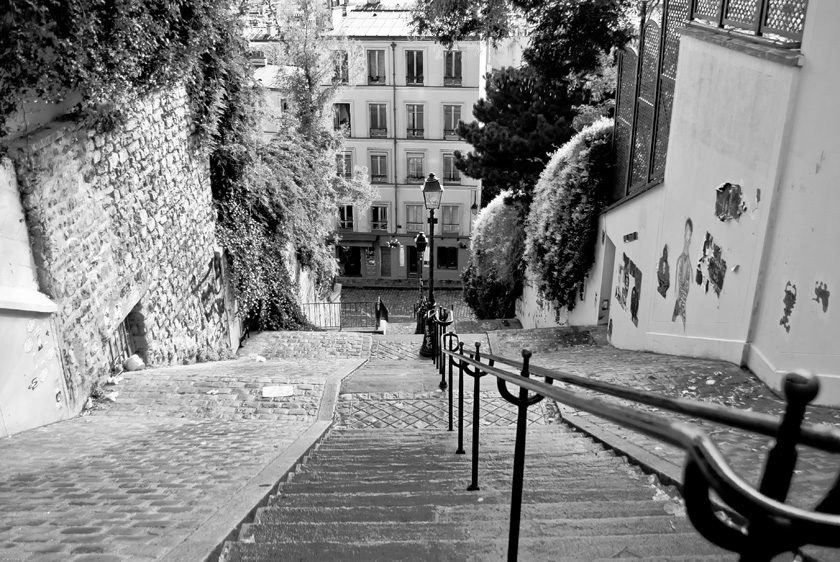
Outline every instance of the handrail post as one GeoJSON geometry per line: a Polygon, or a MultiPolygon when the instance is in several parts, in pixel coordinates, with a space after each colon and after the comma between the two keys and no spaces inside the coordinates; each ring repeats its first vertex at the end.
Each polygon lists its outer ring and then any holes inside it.
{"type": "MultiPolygon", "coordinates": [[[[451,355],[446,355],[446,362],[448,366],[448,431],[453,431],[453,391],[452,376],[453,359],[451,355]]],[[[454,348],[452,344],[453,338],[450,338],[448,347],[448,351],[454,351],[454,348]]]]}
{"type": "MultiPolygon", "coordinates": [[[[777,435],[775,444],[768,454],[759,486],[760,493],[781,502],[785,501],[789,490],[798,456],[796,447],[805,413],[806,406],[818,395],[820,385],[818,378],[812,374],[804,371],[787,374],[784,379],[783,388],[787,404],[777,435]]],[[[748,532],[751,547],[745,552],[741,552],[741,562],[768,562],[786,547],[763,530],[763,522],[758,521],[749,523],[748,532]]]]}
{"type": "MultiPolygon", "coordinates": [[[[459,370],[458,379],[459,383],[458,406],[459,413],[458,420],[458,444],[456,454],[465,454],[463,446],[463,434],[464,418],[463,414],[464,406],[464,386],[463,382],[464,368],[464,363],[462,358],[459,362],[459,370]]],[[[459,352],[462,357],[463,355],[463,342],[459,342],[459,352]]]]}
{"type": "MultiPolygon", "coordinates": [[[[479,367],[476,367],[476,372],[474,378],[473,418],[472,453],[472,468],[471,483],[466,490],[471,491],[476,491],[480,490],[478,482],[479,444],[479,436],[480,426],[479,422],[480,410],[480,380],[481,372],[479,367]]],[[[480,342],[475,342],[476,351],[474,359],[480,363],[480,342]]]]}
{"type": "MultiPolygon", "coordinates": [[[[528,403],[528,390],[520,386],[518,401],[518,410],[513,468],[511,500],[511,508],[508,555],[508,562],[517,562],[524,474],[528,403]]],[[[532,354],[529,350],[522,350],[523,364],[521,376],[529,379],[529,361],[532,354]]]]}

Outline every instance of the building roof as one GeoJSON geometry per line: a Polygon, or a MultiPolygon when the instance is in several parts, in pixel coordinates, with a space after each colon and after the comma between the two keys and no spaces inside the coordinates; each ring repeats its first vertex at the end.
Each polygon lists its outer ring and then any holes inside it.
{"type": "Polygon", "coordinates": [[[382,3],[375,6],[364,6],[349,11],[336,32],[351,37],[406,37],[415,35],[411,23],[411,14],[410,10],[390,7],[385,7],[382,3]]]}

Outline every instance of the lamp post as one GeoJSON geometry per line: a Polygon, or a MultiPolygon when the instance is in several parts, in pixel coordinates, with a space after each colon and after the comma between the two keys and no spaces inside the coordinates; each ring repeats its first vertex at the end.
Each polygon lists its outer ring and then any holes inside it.
{"type": "MultiPolygon", "coordinates": [[[[429,241],[430,258],[429,263],[429,290],[428,305],[430,310],[434,310],[435,301],[434,294],[434,230],[437,220],[435,217],[435,212],[440,206],[443,192],[443,188],[434,173],[430,173],[428,177],[424,182],[422,188],[425,206],[429,213],[429,217],[428,221],[430,226],[429,241]]],[[[420,355],[426,357],[433,357],[432,334],[431,326],[427,323],[424,327],[424,336],[423,343],[420,350],[420,355]]],[[[420,272],[422,280],[422,260],[420,272]]],[[[417,241],[418,245],[419,252],[419,241],[417,241]]]]}
{"type": "Polygon", "coordinates": [[[415,334],[423,334],[425,325],[425,316],[428,309],[428,304],[423,294],[423,282],[422,277],[423,261],[423,257],[427,244],[427,238],[422,231],[414,237],[416,252],[417,269],[419,278],[419,297],[417,307],[417,322],[415,334]]]}

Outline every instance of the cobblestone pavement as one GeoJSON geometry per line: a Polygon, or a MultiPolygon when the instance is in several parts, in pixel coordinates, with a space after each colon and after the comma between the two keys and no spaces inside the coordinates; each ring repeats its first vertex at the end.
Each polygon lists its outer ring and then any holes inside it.
{"type": "MultiPolygon", "coordinates": [[[[407,361],[420,359],[419,351],[422,344],[423,336],[413,334],[413,330],[408,334],[391,334],[389,323],[388,334],[384,336],[374,335],[370,358],[374,359],[401,360],[407,361]]],[[[476,341],[480,341],[486,350],[488,343],[487,334],[479,334],[461,334],[461,340],[468,346],[473,346],[476,341]]]]}
{"type": "Polygon", "coordinates": [[[115,404],[102,399],[88,415],[14,435],[0,442],[0,560],[82,562],[105,562],[203,559],[276,483],[286,463],[290,469],[299,456],[287,460],[313,425],[327,378],[344,376],[362,364],[357,360],[264,362],[230,361],[126,373],[118,385],[103,387],[107,394],[118,392],[115,404]],[[263,397],[263,388],[284,385],[291,396],[263,397]],[[198,542],[203,555],[186,556],[172,554],[198,542]],[[218,528],[221,519],[221,532],[215,537],[210,530],[218,528]]]}
{"type": "MultiPolygon", "coordinates": [[[[338,426],[357,429],[374,428],[448,429],[448,391],[446,392],[414,393],[376,393],[342,394],[337,405],[338,426]]],[[[499,397],[495,390],[491,393],[482,391],[482,399],[480,403],[480,426],[512,426],[516,424],[517,414],[516,407],[499,397]]],[[[541,402],[537,407],[529,408],[528,417],[529,425],[545,425],[553,422],[554,418],[541,402]]],[[[473,392],[464,392],[464,427],[471,427],[473,411],[473,392]]],[[[453,394],[453,425],[457,428],[457,406],[458,396],[456,388],[453,394]]]]}
{"type": "Polygon", "coordinates": [[[268,359],[289,359],[293,358],[308,359],[322,359],[365,358],[369,356],[372,342],[372,338],[370,334],[355,332],[287,332],[279,331],[277,332],[259,332],[251,335],[237,354],[238,358],[254,360],[259,356],[268,359]]]}
{"type": "MultiPolygon", "coordinates": [[[[518,356],[524,347],[533,350],[532,364],[674,397],[687,398],[777,415],[783,411],[783,402],[749,372],[727,362],[622,350],[607,346],[597,346],[579,331],[574,337],[582,343],[559,350],[551,336],[564,330],[523,330],[494,333],[490,340],[495,353],[513,357],[518,356]]],[[[736,472],[753,484],[757,484],[766,453],[774,440],[731,428],[668,413],[668,417],[681,419],[699,425],[712,437],[736,472]]],[[[801,507],[812,507],[828,490],[836,478],[840,457],[800,447],[799,460],[788,502],[801,507]]],[[[674,472],[680,475],[685,453],[678,449],[587,414],[561,405],[560,414],[575,416],[620,439],[637,446],[674,467],[674,472]]],[[[816,406],[808,408],[806,420],[811,423],[826,423],[840,428],[840,410],[816,406]]],[[[654,407],[634,405],[638,410],[657,411],[654,407]]],[[[612,402],[629,403],[613,398],[604,398],[612,402]]]]}

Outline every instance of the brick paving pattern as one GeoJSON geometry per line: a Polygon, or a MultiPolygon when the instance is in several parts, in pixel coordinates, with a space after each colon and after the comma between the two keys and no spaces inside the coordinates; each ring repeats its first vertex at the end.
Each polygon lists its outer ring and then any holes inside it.
{"type": "Polygon", "coordinates": [[[240,358],[253,360],[258,356],[268,359],[324,359],[365,358],[369,357],[372,340],[370,334],[354,332],[302,332],[262,332],[251,335],[236,356],[240,358]]]}
{"type": "MultiPolygon", "coordinates": [[[[783,412],[783,402],[748,371],[728,362],[622,350],[611,347],[588,344],[568,346],[560,352],[552,337],[564,330],[522,330],[496,333],[498,352],[511,358],[520,354],[522,348],[530,348],[534,353],[532,364],[674,397],[686,398],[776,415],[783,412]]],[[[681,419],[700,426],[713,439],[735,471],[749,482],[756,485],[772,439],[687,417],[666,413],[668,417],[681,419]]],[[[791,505],[810,508],[828,491],[835,480],[840,457],[800,447],[798,464],[789,496],[791,505]]],[[[678,449],[582,412],[560,405],[560,412],[579,416],[673,465],[682,468],[685,453],[678,449]]],[[[813,406],[808,408],[805,421],[840,427],[840,409],[813,406]]],[[[638,409],[655,412],[661,410],[643,405],[633,405],[638,409]]],[[[604,397],[611,402],[630,404],[619,399],[604,397]]],[[[580,389],[569,387],[576,391],[589,393],[580,389]]]]}
{"type": "MultiPolygon", "coordinates": [[[[356,429],[375,428],[448,429],[448,391],[444,392],[411,393],[342,394],[337,406],[338,426],[356,429]]],[[[480,403],[480,425],[485,426],[512,426],[516,424],[517,408],[500,397],[493,390],[492,394],[482,391],[482,399],[480,403]]],[[[528,409],[529,425],[545,425],[553,422],[553,417],[542,403],[528,409]]],[[[464,392],[464,428],[472,425],[473,392],[464,392]]],[[[458,397],[456,388],[453,394],[453,425],[457,427],[457,403],[458,397]]]]}

